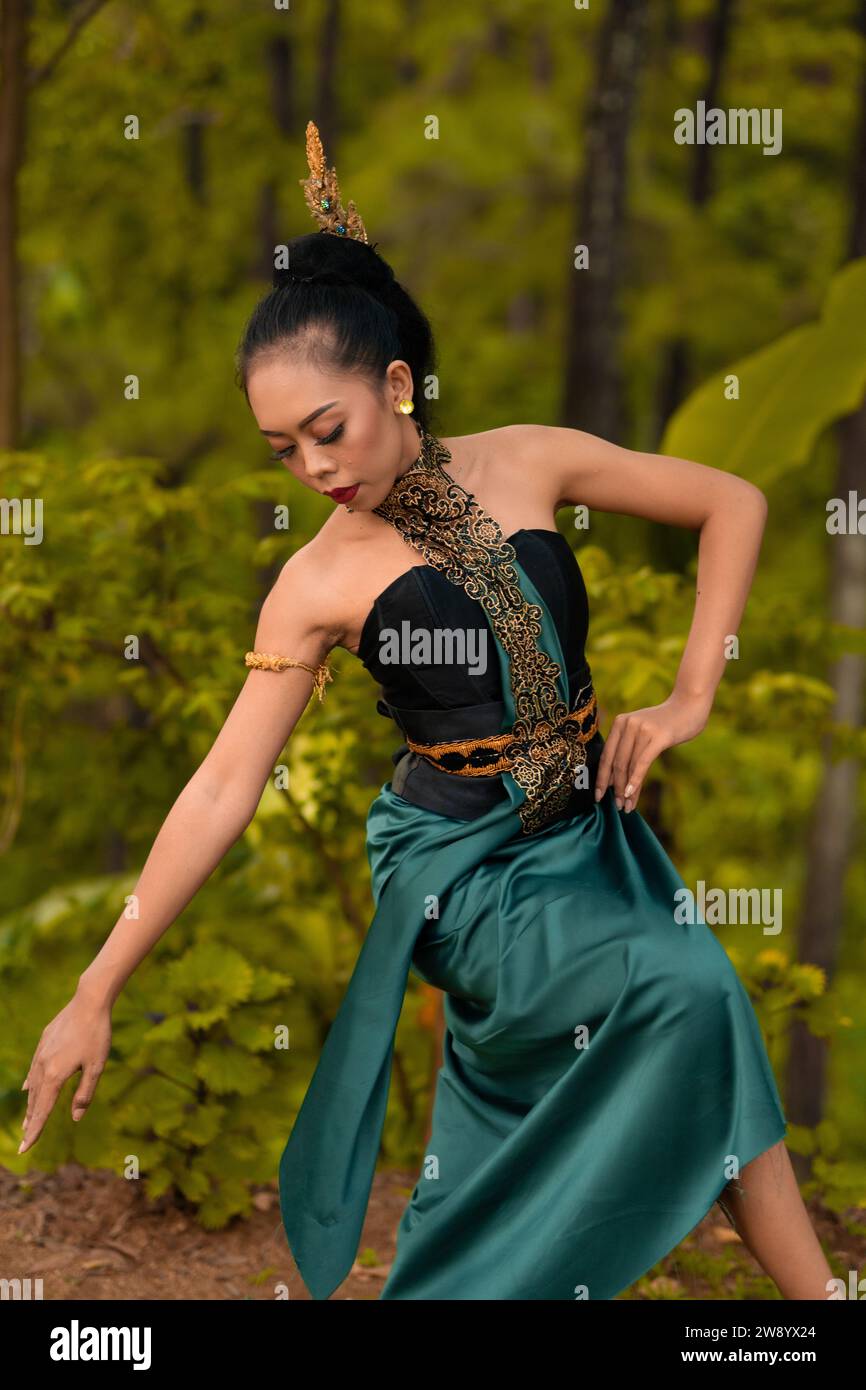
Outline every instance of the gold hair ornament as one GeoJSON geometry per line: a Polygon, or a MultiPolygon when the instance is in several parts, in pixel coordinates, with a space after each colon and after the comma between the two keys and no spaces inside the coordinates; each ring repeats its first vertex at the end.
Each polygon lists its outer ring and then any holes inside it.
{"type": "Polygon", "coordinates": [[[349,200],[347,209],[343,208],[335,168],[326,165],[322,144],[318,129],[313,121],[308,121],[306,131],[306,153],[310,174],[308,178],[299,180],[303,187],[305,200],[314,218],[322,230],[336,235],[349,237],[367,243],[368,237],[362,220],[353,201],[349,200]]]}

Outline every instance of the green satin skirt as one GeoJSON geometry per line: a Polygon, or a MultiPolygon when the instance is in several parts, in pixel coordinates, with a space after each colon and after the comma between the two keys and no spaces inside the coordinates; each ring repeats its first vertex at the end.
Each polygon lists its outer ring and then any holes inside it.
{"type": "MultiPolygon", "coordinates": [[[[707,924],[675,921],[676,892],[686,886],[640,812],[618,812],[611,788],[588,813],[553,821],[534,834],[522,834],[517,809],[525,793],[503,772],[509,799],[473,821],[453,819],[412,804],[384,785],[369,810],[366,833],[376,913],[280,1163],[280,1214],[300,1272],[313,1298],[327,1298],[347,1274],[355,1257],[377,1160],[388,1092],[394,1037],[409,970],[443,991],[446,1027],[430,1136],[417,1181],[399,1226],[396,1255],[382,1299],[531,1300],[613,1299],[667,1254],[699,1223],[744,1165],[785,1136],[786,1122],[755,1011],[724,949],[707,924]]],[[[545,609],[541,641],[561,661],[556,633],[545,609]]],[[[541,599],[523,570],[520,584],[535,603],[541,599]]],[[[508,656],[499,648],[504,679],[508,656]]]]}

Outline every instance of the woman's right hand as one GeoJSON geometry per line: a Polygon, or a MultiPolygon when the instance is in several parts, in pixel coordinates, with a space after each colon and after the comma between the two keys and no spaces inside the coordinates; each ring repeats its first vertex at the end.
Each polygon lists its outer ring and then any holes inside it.
{"type": "Polygon", "coordinates": [[[36,1142],[66,1080],[79,1069],[83,1073],[72,1101],[72,1118],[79,1120],[91,1101],[111,1046],[111,1011],[108,1005],[95,1004],[76,994],[44,1029],[22,1088],[28,1090],[28,1106],[23,1124],[24,1138],[17,1152],[23,1153],[36,1142]]]}

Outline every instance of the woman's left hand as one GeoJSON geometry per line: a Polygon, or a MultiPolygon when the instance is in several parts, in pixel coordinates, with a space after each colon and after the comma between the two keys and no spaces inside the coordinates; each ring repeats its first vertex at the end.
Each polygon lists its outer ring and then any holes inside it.
{"type": "Polygon", "coordinates": [[[661,704],[616,716],[606,740],[596,774],[595,799],[600,801],[612,780],[617,808],[630,812],[636,804],[647,771],[657,755],[665,749],[690,740],[703,730],[708,720],[712,702],[704,698],[682,695],[675,692],[661,704]]]}

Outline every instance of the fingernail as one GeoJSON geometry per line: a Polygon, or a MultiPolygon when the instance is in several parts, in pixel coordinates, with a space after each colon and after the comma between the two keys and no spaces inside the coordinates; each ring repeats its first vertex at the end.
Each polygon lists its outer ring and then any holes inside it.
{"type": "Polygon", "coordinates": [[[632,802],[628,799],[625,804],[625,809],[626,813],[631,812],[632,808],[632,802]]]}
{"type": "Polygon", "coordinates": [[[23,1150],[25,1148],[26,1140],[22,1140],[21,1144],[20,1144],[17,1152],[20,1154],[23,1150]]]}
{"type": "Polygon", "coordinates": [[[603,793],[600,789],[596,788],[594,794],[594,799],[597,801],[601,799],[603,793]]]}
{"type": "Polygon", "coordinates": [[[72,1117],[74,1121],[78,1121],[82,1116],[85,1112],[82,1110],[78,1110],[73,1112],[73,1116],[72,1117]]]}
{"type": "Polygon", "coordinates": [[[623,800],[619,797],[615,797],[615,803],[618,810],[622,810],[623,804],[623,800]]]}
{"type": "Polygon", "coordinates": [[[633,784],[629,783],[625,789],[625,796],[628,797],[630,796],[633,790],[633,784]]]}

